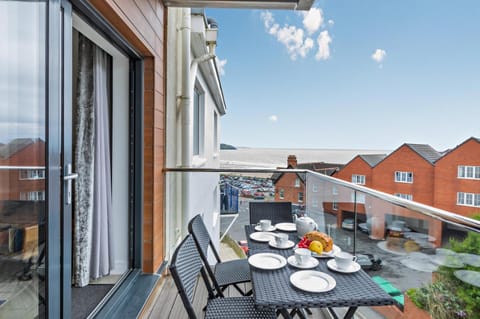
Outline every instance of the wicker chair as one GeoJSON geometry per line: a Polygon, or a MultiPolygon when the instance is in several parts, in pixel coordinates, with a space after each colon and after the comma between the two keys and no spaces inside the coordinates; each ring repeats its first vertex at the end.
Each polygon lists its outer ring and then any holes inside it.
{"type": "Polygon", "coordinates": [[[219,285],[215,288],[220,296],[223,296],[223,292],[228,286],[233,285],[236,290],[243,296],[251,295],[253,291],[244,292],[237,284],[250,282],[251,280],[249,265],[247,259],[239,259],[222,262],[218,253],[213,244],[206,227],[200,215],[196,215],[189,223],[188,228],[189,233],[193,236],[203,262],[205,265],[209,265],[207,255],[208,257],[208,248],[210,247],[217,262],[214,267],[213,271],[211,267],[206,267],[209,275],[212,279],[214,278],[219,285]]]}
{"type": "Polygon", "coordinates": [[[250,224],[256,224],[262,219],[270,219],[274,225],[275,224],[283,222],[293,223],[292,206],[291,202],[261,202],[251,201],[249,204],[250,224]]]}
{"type": "Polygon", "coordinates": [[[241,318],[256,319],[276,319],[275,310],[257,310],[252,297],[243,297],[213,298],[213,292],[203,265],[199,252],[192,235],[188,235],[176,249],[172,258],[169,268],[182,300],[190,319],[197,319],[193,306],[194,291],[200,274],[207,288],[208,293],[210,297],[205,308],[205,319],[241,318]]]}

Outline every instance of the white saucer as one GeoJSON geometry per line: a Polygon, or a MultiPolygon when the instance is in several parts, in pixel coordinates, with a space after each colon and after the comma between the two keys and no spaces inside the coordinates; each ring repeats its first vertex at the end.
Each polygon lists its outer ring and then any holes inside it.
{"type": "Polygon", "coordinates": [[[249,237],[253,240],[260,242],[268,242],[275,239],[275,237],[273,233],[267,232],[252,232],[249,237]]]}
{"type": "Polygon", "coordinates": [[[296,287],[302,290],[310,292],[324,292],[332,290],[336,285],[335,279],[331,276],[325,273],[317,271],[309,270],[304,270],[293,273],[290,277],[290,282],[296,287]]]}
{"type": "Polygon", "coordinates": [[[248,263],[252,266],[261,269],[270,270],[279,269],[283,267],[287,264],[286,259],[282,256],[277,254],[271,253],[258,253],[253,255],[248,258],[248,263]]]}
{"type": "Polygon", "coordinates": [[[295,244],[293,241],[288,240],[286,245],[282,246],[278,246],[275,239],[269,241],[269,246],[280,249],[287,249],[291,248],[296,245],[295,244]]]}
{"type": "Polygon", "coordinates": [[[350,266],[347,268],[338,268],[337,264],[335,260],[336,259],[332,259],[327,262],[327,267],[332,270],[339,272],[346,273],[353,273],[358,271],[362,268],[361,267],[358,263],[354,262],[352,262],[350,266]]]}
{"type": "Polygon", "coordinates": [[[294,223],[282,222],[284,223],[279,223],[275,224],[275,227],[279,230],[290,232],[296,231],[296,224],[294,223]]]}
{"type": "Polygon", "coordinates": [[[318,266],[319,262],[316,258],[311,257],[309,258],[307,263],[303,265],[298,264],[294,255],[293,255],[287,258],[288,265],[289,264],[294,267],[304,269],[310,269],[315,267],[318,266]]]}
{"type": "Polygon", "coordinates": [[[276,230],[275,226],[271,225],[267,230],[263,230],[260,225],[256,225],[258,226],[255,226],[255,230],[257,231],[270,232],[276,230]]]}

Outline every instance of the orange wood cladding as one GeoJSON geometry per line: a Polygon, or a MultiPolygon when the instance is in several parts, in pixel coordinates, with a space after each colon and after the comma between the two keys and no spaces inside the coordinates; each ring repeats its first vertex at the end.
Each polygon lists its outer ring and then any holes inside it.
{"type": "Polygon", "coordinates": [[[90,2],[121,35],[144,56],[144,181],[143,250],[143,271],[151,273],[157,271],[164,259],[164,207],[163,203],[164,177],[162,170],[164,163],[165,131],[164,133],[165,109],[164,89],[165,85],[164,62],[165,50],[164,45],[166,10],[161,0],[91,0],[90,2]]]}

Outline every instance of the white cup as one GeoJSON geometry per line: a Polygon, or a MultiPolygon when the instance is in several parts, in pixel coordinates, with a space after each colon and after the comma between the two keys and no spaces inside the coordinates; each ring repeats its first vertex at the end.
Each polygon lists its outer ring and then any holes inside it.
{"type": "Polygon", "coordinates": [[[275,242],[278,247],[285,247],[287,245],[288,241],[288,235],[283,233],[280,233],[275,235],[275,242]]]}
{"type": "Polygon", "coordinates": [[[268,231],[271,227],[271,220],[265,219],[263,219],[259,221],[259,225],[262,231],[268,231]]]}
{"type": "Polygon", "coordinates": [[[297,248],[295,251],[295,259],[297,264],[300,265],[305,265],[308,261],[311,255],[311,253],[309,249],[303,248],[297,248]]]}
{"type": "Polygon", "coordinates": [[[337,253],[336,253],[334,257],[336,264],[339,269],[347,269],[351,266],[353,262],[357,260],[357,257],[352,255],[351,254],[347,252],[342,251],[337,253]]]}

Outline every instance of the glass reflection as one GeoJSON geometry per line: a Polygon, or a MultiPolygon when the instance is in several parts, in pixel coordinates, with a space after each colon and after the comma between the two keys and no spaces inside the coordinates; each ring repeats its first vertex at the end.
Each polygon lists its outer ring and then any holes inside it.
{"type": "Polygon", "coordinates": [[[46,5],[45,1],[0,1],[0,87],[0,277],[0,318],[33,318],[44,317],[45,309],[45,183],[46,179],[45,164],[45,79],[46,5]]]}

